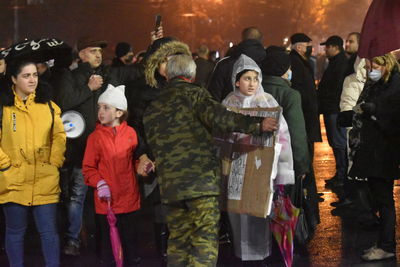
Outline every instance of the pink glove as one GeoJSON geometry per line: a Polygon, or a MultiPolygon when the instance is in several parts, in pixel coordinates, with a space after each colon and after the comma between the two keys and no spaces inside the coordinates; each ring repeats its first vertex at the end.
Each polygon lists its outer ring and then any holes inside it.
{"type": "Polygon", "coordinates": [[[97,191],[98,197],[102,200],[110,201],[111,199],[111,193],[110,189],[108,185],[104,179],[101,179],[97,184],[97,191]]]}

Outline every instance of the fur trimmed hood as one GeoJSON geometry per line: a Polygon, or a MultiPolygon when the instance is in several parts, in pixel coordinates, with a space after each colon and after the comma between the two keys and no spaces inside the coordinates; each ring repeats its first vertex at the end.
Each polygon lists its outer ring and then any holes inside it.
{"type": "Polygon", "coordinates": [[[145,68],[145,76],[147,84],[153,87],[157,87],[158,83],[155,77],[155,72],[158,67],[158,65],[164,61],[166,57],[176,54],[182,54],[191,55],[190,49],[189,49],[188,45],[182,42],[178,41],[172,41],[164,44],[152,54],[147,58],[145,68]]]}

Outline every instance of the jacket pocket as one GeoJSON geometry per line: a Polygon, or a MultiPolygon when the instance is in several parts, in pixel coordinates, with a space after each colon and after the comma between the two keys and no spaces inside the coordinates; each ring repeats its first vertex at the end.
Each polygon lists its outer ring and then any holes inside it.
{"type": "Polygon", "coordinates": [[[25,180],[24,174],[25,173],[21,171],[21,163],[17,162],[17,163],[13,162],[9,168],[1,172],[0,173],[0,194],[9,191],[17,190],[22,190],[22,186],[25,180]]]}
{"type": "Polygon", "coordinates": [[[35,151],[35,158],[37,162],[44,163],[49,163],[50,161],[50,147],[46,146],[44,146],[37,148],[35,151]]]}
{"type": "Polygon", "coordinates": [[[56,194],[60,192],[59,181],[59,172],[57,167],[53,165],[44,163],[40,163],[36,165],[36,175],[35,190],[38,194],[39,195],[44,196],[56,194]]]}

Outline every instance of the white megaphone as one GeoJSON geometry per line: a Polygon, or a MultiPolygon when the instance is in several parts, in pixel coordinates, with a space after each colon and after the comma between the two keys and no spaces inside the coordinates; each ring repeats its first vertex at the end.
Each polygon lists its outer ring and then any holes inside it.
{"type": "Polygon", "coordinates": [[[67,111],[62,114],[61,117],[67,137],[68,138],[72,139],[80,137],[84,131],[86,126],[85,121],[83,117],[79,112],[75,111],[67,111]]]}

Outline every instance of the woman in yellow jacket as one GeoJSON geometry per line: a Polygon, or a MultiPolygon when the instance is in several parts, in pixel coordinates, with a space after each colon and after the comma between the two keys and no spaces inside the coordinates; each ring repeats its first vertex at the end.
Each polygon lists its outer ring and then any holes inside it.
{"type": "Polygon", "coordinates": [[[59,266],[59,240],[56,223],[57,205],[60,193],[58,168],[62,166],[64,159],[66,137],[60,115],[60,108],[46,96],[49,90],[39,82],[36,65],[30,61],[19,60],[11,62],[7,65],[7,72],[4,84],[0,89],[1,93],[0,97],[2,113],[0,153],[0,202],[4,211],[6,223],[6,250],[10,266],[23,266],[24,236],[27,225],[28,212],[32,210],[37,229],[40,235],[46,266],[59,266]]]}

